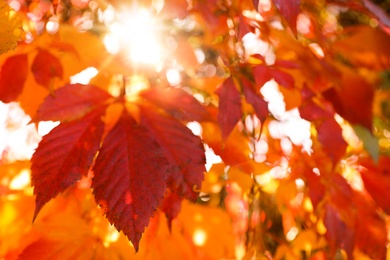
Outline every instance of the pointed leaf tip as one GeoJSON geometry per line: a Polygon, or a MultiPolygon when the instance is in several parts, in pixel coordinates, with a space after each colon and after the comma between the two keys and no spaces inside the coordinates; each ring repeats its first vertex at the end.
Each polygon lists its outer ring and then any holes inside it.
{"type": "Polygon", "coordinates": [[[31,160],[31,181],[34,188],[34,193],[36,196],[36,207],[33,218],[33,222],[42,208],[46,203],[68,188],[73,185],[81,178],[83,174],[86,174],[91,166],[94,157],[99,147],[104,125],[101,119],[101,110],[88,115],[80,120],[61,124],[52,130],[49,134],[45,135],[39,144],[31,160]]]}
{"type": "Polygon", "coordinates": [[[240,93],[237,89],[233,80],[230,76],[229,78],[225,80],[221,86],[216,90],[216,93],[219,97],[219,105],[218,122],[222,132],[222,137],[226,140],[238,122],[241,118],[242,114],[241,107],[241,98],[240,93]]]}
{"type": "Polygon", "coordinates": [[[122,231],[132,243],[136,251],[138,251],[140,239],[145,228],[149,223],[156,209],[160,204],[164,196],[166,189],[166,182],[168,170],[168,163],[160,146],[146,128],[138,124],[124,108],[120,118],[105,139],[100,150],[93,169],[94,175],[92,182],[93,193],[96,201],[101,207],[108,220],[116,227],[118,231],[122,231]]]}

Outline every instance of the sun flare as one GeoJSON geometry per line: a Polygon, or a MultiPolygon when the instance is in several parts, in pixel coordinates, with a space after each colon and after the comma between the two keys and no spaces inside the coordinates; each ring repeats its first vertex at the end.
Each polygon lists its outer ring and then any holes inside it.
{"type": "Polygon", "coordinates": [[[158,66],[162,58],[162,47],[161,47],[157,21],[147,9],[140,8],[135,11],[124,12],[117,14],[117,19],[108,25],[109,29],[109,33],[105,36],[103,41],[108,52],[115,54],[122,52],[134,63],[139,64],[149,64],[158,66]]]}

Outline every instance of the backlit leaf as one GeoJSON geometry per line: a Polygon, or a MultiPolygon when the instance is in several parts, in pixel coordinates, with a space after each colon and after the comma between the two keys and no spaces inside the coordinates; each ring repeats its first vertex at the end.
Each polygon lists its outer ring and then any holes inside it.
{"type": "Polygon", "coordinates": [[[375,206],[362,194],[355,192],[354,197],[353,197],[358,209],[356,231],[356,238],[355,243],[360,250],[367,255],[372,259],[386,259],[387,249],[387,237],[386,224],[382,216],[379,215],[377,210],[375,206]]]}
{"type": "Polygon", "coordinates": [[[380,30],[375,29],[369,26],[355,26],[348,29],[343,37],[334,44],[333,48],[346,58],[350,62],[357,65],[366,67],[371,69],[380,70],[388,69],[390,65],[390,50],[385,46],[389,46],[390,42],[390,35],[380,30]],[[359,44],[357,43],[364,43],[365,44],[359,44]]]}
{"type": "Polygon", "coordinates": [[[157,114],[150,109],[145,108],[141,108],[141,124],[146,127],[153,136],[157,143],[160,145],[165,157],[168,159],[169,165],[168,185],[173,191],[186,198],[195,201],[198,195],[197,189],[199,190],[204,177],[203,176],[205,169],[205,158],[203,145],[201,139],[193,134],[190,129],[173,119],[157,114]]]}
{"type": "Polygon", "coordinates": [[[294,87],[294,78],[289,74],[281,70],[273,68],[271,68],[265,65],[259,65],[255,67],[254,66],[253,71],[254,77],[258,87],[262,87],[265,83],[272,79],[273,79],[279,84],[288,89],[293,89],[294,87]]]}
{"type": "Polygon", "coordinates": [[[92,163],[92,161],[99,147],[104,126],[101,117],[102,113],[98,111],[88,115],[81,120],[61,124],[55,128],[48,134],[44,136],[33,156],[31,160],[32,184],[36,198],[36,207],[34,215],[34,219],[45,204],[69,187],[73,185],[81,179],[82,175],[86,175],[92,163]]]}
{"type": "Polygon", "coordinates": [[[239,120],[240,120],[242,115],[241,108],[241,97],[239,91],[238,91],[232,78],[228,77],[223,83],[216,91],[216,93],[219,97],[219,105],[218,122],[221,129],[223,139],[227,139],[239,120]]]}
{"type": "Polygon", "coordinates": [[[322,145],[324,150],[332,160],[335,163],[344,156],[345,152],[346,152],[347,144],[342,135],[342,130],[339,124],[332,118],[328,118],[317,126],[318,138],[322,145]]]}
{"type": "Polygon", "coordinates": [[[168,193],[164,198],[164,199],[162,203],[161,210],[165,213],[167,220],[168,227],[171,232],[172,228],[172,220],[177,217],[180,212],[182,199],[178,194],[172,192],[168,192],[168,193]]]}
{"type": "Polygon", "coordinates": [[[135,120],[123,109],[122,116],[111,131],[107,135],[100,150],[93,169],[94,175],[92,182],[93,193],[97,202],[102,208],[107,218],[118,230],[123,232],[130,240],[133,244],[137,252],[140,239],[154,212],[159,205],[163,198],[166,190],[166,182],[168,171],[168,163],[160,146],[146,128],[137,124],[135,120]]]}
{"type": "Polygon", "coordinates": [[[328,204],[325,209],[325,214],[323,222],[326,228],[326,232],[325,236],[328,241],[330,246],[331,251],[334,256],[338,248],[344,249],[349,258],[353,258],[352,257],[354,242],[355,231],[349,227],[343,221],[337,211],[333,206],[328,204]]]}
{"type": "Polygon", "coordinates": [[[390,186],[390,180],[389,176],[390,172],[390,158],[386,157],[380,157],[377,165],[372,161],[368,159],[362,161],[362,168],[359,168],[364,185],[366,189],[375,201],[385,212],[390,213],[390,196],[389,192],[390,186]]]}
{"type": "Polygon", "coordinates": [[[63,68],[58,58],[53,55],[49,52],[45,50],[39,49],[38,53],[35,57],[31,67],[31,70],[37,83],[43,86],[48,89],[52,89],[54,82],[54,78],[62,79],[63,75],[63,68]]]}
{"type": "Polygon", "coordinates": [[[16,100],[21,93],[28,74],[28,63],[26,54],[20,54],[13,56],[9,57],[4,63],[1,68],[0,75],[0,100],[5,103],[8,103],[16,100]]]}
{"type": "Polygon", "coordinates": [[[74,84],[68,84],[54,91],[53,95],[48,95],[38,109],[37,114],[33,121],[49,121],[47,120],[66,122],[80,118],[89,112],[94,108],[102,104],[111,97],[108,93],[96,87],[90,85],[74,84]]]}
{"type": "Polygon", "coordinates": [[[247,102],[251,104],[253,107],[255,111],[257,116],[261,122],[263,124],[266,118],[267,118],[269,114],[268,107],[268,103],[259,95],[261,94],[257,94],[250,83],[251,82],[245,82],[247,83],[246,85],[244,81],[243,88],[243,92],[247,102]]]}
{"type": "Polygon", "coordinates": [[[296,33],[297,18],[299,13],[300,13],[300,0],[273,0],[274,3],[283,17],[285,18],[288,24],[294,33],[296,33]]]}
{"type": "Polygon", "coordinates": [[[22,29],[22,25],[20,17],[9,5],[8,7],[7,1],[2,1],[0,4],[0,54],[7,52],[9,50],[14,49],[17,45],[17,41],[21,40],[23,33],[22,29]]]}
{"type": "Polygon", "coordinates": [[[159,88],[155,87],[142,92],[140,95],[155,104],[161,107],[174,117],[180,120],[193,121],[199,121],[210,120],[210,116],[205,107],[200,104],[193,96],[181,89],[175,88],[159,88]]]}
{"type": "Polygon", "coordinates": [[[343,73],[341,83],[337,87],[327,90],[323,96],[331,102],[339,115],[353,124],[359,124],[371,131],[372,125],[372,107],[374,96],[374,86],[369,84],[363,77],[352,71],[345,68],[341,69],[343,73]]]}

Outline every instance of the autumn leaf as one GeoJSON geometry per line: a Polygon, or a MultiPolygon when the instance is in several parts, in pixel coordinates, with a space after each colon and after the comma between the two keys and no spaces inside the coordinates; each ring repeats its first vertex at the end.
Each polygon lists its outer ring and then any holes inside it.
{"type": "Polygon", "coordinates": [[[167,220],[168,227],[171,232],[172,229],[172,220],[176,218],[180,212],[182,199],[177,193],[169,192],[167,192],[169,193],[165,196],[161,206],[161,210],[165,213],[167,220]]]}
{"type": "Polygon", "coordinates": [[[380,157],[377,164],[371,160],[367,159],[363,159],[361,163],[363,167],[359,168],[364,185],[366,189],[371,196],[375,201],[385,212],[390,213],[390,197],[388,191],[390,187],[390,181],[389,177],[390,169],[390,159],[387,157],[380,157]]]}
{"type": "Polygon", "coordinates": [[[239,120],[240,120],[242,115],[241,108],[241,97],[239,91],[238,91],[232,78],[228,77],[216,91],[219,98],[219,105],[218,122],[221,129],[223,139],[227,139],[231,132],[234,128],[239,120]]]}
{"type": "Polygon", "coordinates": [[[274,3],[283,17],[285,18],[292,31],[296,34],[297,26],[296,28],[297,22],[297,18],[300,12],[300,0],[283,0],[285,1],[279,0],[273,0],[274,3]]]}
{"type": "Polygon", "coordinates": [[[180,120],[191,121],[197,121],[210,120],[210,116],[207,110],[190,94],[181,89],[177,88],[161,88],[157,87],[143,91],[140,95],[156,105],[162,108],[174,117],[180,120]]]}
{"type": "Polygon", "coordinates": [[[177,192],[179,195],[191,200],[195,201],[198,195],[198,190],[200,189],[203,179],[203,175],[205,171],[205,158],[203,145],[201,139],[193,134],[190,129],[183,125],[179,122],[171,118],[159,115],[151,110],[140,106],[141,121],[141,125],[145,126],[152,135],[163,151],[169,163],[168,185],[173,192],[177,192]]]}
{"type": "Polygon", "coordinates": [[[68,84],[54,91],[53,95],[48,95],[38,109],[36,116],[34,117],[34,121],[57,121],[66,122],[78,119],[82,117],[93,109],[107,101],[111,96],[106,92],[96,87],[90,85],[74,84],[68,84]]]}
{"type": "Polygon", "coordinates": [[[269,114],[268,107],[268,103],[259,95],[261,94],[256,94],[255,90],[254,90],[252,85],[249,81],[245,80],[243,80],[243,91],[246,101],[252,105],[254,109],[257,116],[261,122],[263,124],[266,118],[267,118],[269,114]]]}
{"type": "Polygon", "coordinates": [[[267,82],[272,79],[273,79],[279,84],[288,89],[293,89],[294,87],[294,78],[289,74],[281,70],[264,65],[258,65],[253,68],[253,73],[257,86],[260,88],[267,82]]]}
{"type": "Polygon", "coordinates": [[[346,141],[343,139],[341,126],[336,122],[334,118],[329,118],[320,123],[317,127],[318,139],[322,145],[324,150],[328,155],[332,159],[333,163],[337,163],[344,155],[346,151],[347,145],[346,141]]]}
{"type": "Polygon", "coordinates": [[[338,114],[353,124],[359,124],[371,131],[372,127],[372,107],[374,96],[374,86],[370,85],[363,77],[346,68],[342,68],[342,73],[343,71],[341,82],[334,88],[332,88],[324,92],[324,97],[332,103],[338,114]]]}
{"type": "Polygon", "coordinates": [[[21,40],[24,33],[22,27],[21,17],[8,5],[6,1],[2,1],[0,4],[0,54],[7,52],[9,50],[13,49],[17,46],[17,42],[21,40]]]}
{"type": "Polygon", "coordinates": [[[1,68],[0,75],[0,100],[5,103],[8,103],[16,100],[21,93],[28,74],[28,63],[26,54],[20,54],[13,56],[9,57],[4,63],[1,68]]]}
{"type": "Polygon", "coordinates": [[[310,99],[306,101],[302,103],[302,104],[299,108],[300,116],[304,119],[309,121],[322,120],[326,120],[324,119],[329,118],[333,115],[331,107],[328,102],[323,101],[323,102],[312,100],[314,99],[310,99]]]}
{"type": "Polygon", "coordinates": [[[80,120],[61,124],[55,128],[43,138],[33,156],[31,160],[32,184],[36,198],[36,208],[34,214],[34,220],[39,212],[46,203],[71,186],[81,179],[82,175],[86,175],[92,163],[92,161],[100,145],[100,140],[105,126],[101,120],[102,112],[96,110],[80,120]]]}
{"type": "Polygon", "coordinates": [[[144,127],[136,122],[126,110],[123,110],[121,117],[113,128],[108,134],[104,140],[93,168],[94,176],[92,182],[93,193],[97,202],[102,208],[109,221],[120,231],[122,230],[132,243],[137,252],[139,247],[139,242],[143,232],[154,212],[159,205],[163,198],[166,190],[166,181],[168,174],[168,162],[164,156],[164,152],[148,130],[144,127]]]}
{"type": "Polygon", "coordinates": [[[54,82],[54,78],[62,79],[63,75],[63,68],[58,58],[56,57],[46,50],[38,49],[38,53],[35,57],[31,66],[31,70],[37,83],[45,87],[46,88],[51,90],[54,82]]]}
{"type": "Polygon", "coordinates": [[[390,51],[387,47],[390,43],[390,35],[380,30],[377,30],[369,26],[355,26],[350,28],[346,31],[344,36],[333,45],[334,50],[336,51],[351,63],[371,69],[380,71],[389,68],[390,64],[390,51]],[[361,42],[365,44],[356,44],[361,42]]]}
{"type": "Polygon", "coordinates": [[[362,194],[356,192],[353,197],[357,207],[358,212],[357,217],[356,234],[356,238],[355,243],[359,249],[373,259],[386,259],[387,251],[387,237],[386,224],[382,216],[379,215],[374,205],[362,194]]]}
{"type": "Polygon", "coordinates": [[[333,254],[334,256],[338,248],[344,249],[348,257],[352,259],[353,257],[353,251],[355,231],[349,227],[344,223],[339,214],[337,210],[333,206],[328,204],[325,208],[324,223],[326,228],[326,232],[325,236],[329,242],[333,254]]]}

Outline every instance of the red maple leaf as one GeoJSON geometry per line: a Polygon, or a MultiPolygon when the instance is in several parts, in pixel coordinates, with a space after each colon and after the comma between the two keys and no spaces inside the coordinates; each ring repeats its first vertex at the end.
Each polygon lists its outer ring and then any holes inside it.
{"type": "Polygon", "coordinates": [[[53,78],[57,77],[62,79],[63,75],[63,68],[58,58],[53,55],[49,52],[45,50],[39,49],[38,53],[35,57],[31,67],[31,70],[37,83],[43,86],[48,89],[50,89],[53,81],[53,78]]]}
{"type": "Polygon", "coordinates": [[[21,54],[19,55],[11,56],[5,61],[1,69],[0,76],[0,100],[5,103],[8,103],[16,100],[16,99],[21,93],[23,89],[24,84],[27,78],[28,70],[28,62],[26,54],[21,54]]]}
{"type": "Polygon", "coordinates": [[[241,106],[241,98],[240,93],[237,89],[233,80],[231,77],[228,77],[216,91],[216,93],[219,97],[219,105],[218,122],[222,132],[223,139],[227,139],[231,132],[234,128],[239,120],[240,120],[242,115],[241,106]]]}
{"type": "Polygon", "coordinates": [[[119,231],[123,231],[133,244],[136,251],[138,251],[139,243],[144,229],[148,224],[155,210],[159,205],[163,198],[166,190],[166,181],[168,174],[168,162],[164,155],[164,151],[148,130],[143,126],[138,124],[124,108],[121,117],[113,128],[108,134],[103,143],[93,168],[94,174],[92,181],[92,186],[95,199],[102,208],[107,218],[119,231]]]}
{"type": "Polygon", "coordinates": [[[86,116],[80,120],[61,124],[52,130],[49,134],[45,135],[40,143],[31,160],[32,183],[36,197],[36,208],[34,214],[34,219],[45,204],[69,187],[73,185],[80,179],[83,174],[86,175],[92,163],[94,157],[100,145],[100,140],[103,133],[104,125],[101,119],[102,111],[96,111],[86,116]]]}

